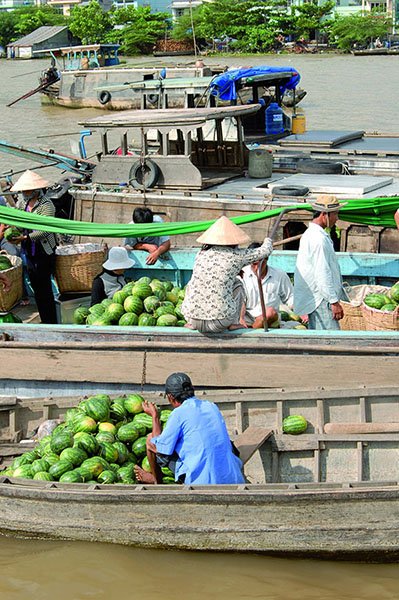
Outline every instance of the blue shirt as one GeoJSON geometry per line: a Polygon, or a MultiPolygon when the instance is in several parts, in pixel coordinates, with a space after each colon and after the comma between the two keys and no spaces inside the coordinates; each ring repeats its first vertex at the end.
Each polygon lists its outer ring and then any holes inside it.
{"type": "Polygon", "coordinates": [[[185,484],[236,484],[245,482],[241,471],[242,465],[241,460],[233,454],[231,443],[224,420],[217,406],[209,401],[200,400],[194,396],[185,401],[178,407],[173,410],[162,433],[151,440],[159,453],[170,455],[176,452],[179,457],[176,464],[175,480],[178,480],[181,475],[185,475],[185,484]]]}
{"type": "MultiPolygon", "coordinates": [[[[136,244],[141,243],[151,244],[158,247],[170,239],[168,236],[146,236],[141,238],[137,237],[129,237],[125,238],[124,245],[133,248],[136,244]]],[[[163,219],[158,215],[153,215],[153,223],[163,223],[163,219]]],[[[134,221],[131,221],[130,224],[135,224],[134,221]]]]}

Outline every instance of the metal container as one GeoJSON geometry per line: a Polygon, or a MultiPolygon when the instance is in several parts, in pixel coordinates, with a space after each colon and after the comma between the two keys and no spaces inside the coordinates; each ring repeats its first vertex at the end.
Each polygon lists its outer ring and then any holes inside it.
{"type": "Polygon", "coordinates": [[[254,178],[268,178],[272,176],[273,157],[272,153],[269,149],[263,148],[251,149],[249,153],[248,169],[248,173],[249,177],[254,178]]]}

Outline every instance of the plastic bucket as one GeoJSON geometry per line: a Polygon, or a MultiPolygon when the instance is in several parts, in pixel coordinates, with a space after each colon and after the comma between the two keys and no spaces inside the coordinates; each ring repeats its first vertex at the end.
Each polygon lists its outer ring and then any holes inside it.
{"type": "Polygon", "coordinates": [[[267,178],[271,177],[272,173],[273,159],[272,153],[266,149],[259,148],[255,150],[250,150],[249,154],[248,165],[248,176],[252,178],[267,178]]]}

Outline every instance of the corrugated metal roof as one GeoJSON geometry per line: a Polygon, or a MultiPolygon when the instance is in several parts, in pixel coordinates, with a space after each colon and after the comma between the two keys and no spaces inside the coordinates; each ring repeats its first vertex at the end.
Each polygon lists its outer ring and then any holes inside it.
{"type": "Polygon", "coordinates": [[[42,26],[37,29],[29,34],[8,45],[11,46],[32,46],[52,38],[57,34],[67,29],[67,26],[42,26]]]}

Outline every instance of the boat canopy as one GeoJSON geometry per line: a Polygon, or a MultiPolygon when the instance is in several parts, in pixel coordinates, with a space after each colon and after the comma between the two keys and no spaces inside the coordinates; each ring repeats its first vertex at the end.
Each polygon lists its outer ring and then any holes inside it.
{"type": "Polygon", "coordinates": [[[229,70],[213,78],[210,84],[210,95],[217,96],[220,100],[229,101],[233,101],[237,99],[237,91],[240,87],[249,86],[262,86],[267,87],[275,85],[279,85],[281,95],[287,90],[293,90],[298,84],[300,80],[300,76],[296,69],[292,67],[282,67],[261,66],[249,68],[229,70]]]}
{"type": "MultiPolygon", "coordinates": [[[[63,63],[63,70],[77,70],[81,68],[81,62],[83,58],[87,58],[89,63],[89,68],[98,68],[101,66],[114,66],[120,64],[118,53],[120,46],[119,44],[91,44],[89,45],[81,45],[65,47],[53,48],[45,50],[40,50],[41,54],[49,53],[55,61],[58,56],[62,57],[63,63]]],[[[32,54],[39,53],[39,51],[34,51],[32,54]]]]}

